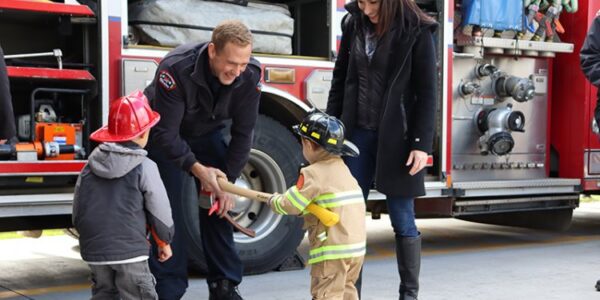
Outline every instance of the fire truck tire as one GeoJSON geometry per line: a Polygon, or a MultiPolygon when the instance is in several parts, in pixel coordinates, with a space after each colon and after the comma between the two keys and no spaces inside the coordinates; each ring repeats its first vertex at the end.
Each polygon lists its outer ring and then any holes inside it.
{"type": "Polygon", "coordinates": [[[485,215],[463,216],[458,218],[463,220],[488,224],[510,226],[545,230],[556,231],[565,231],[570,227],[573,213],[573,209],[562,209],[538,211],[503,213],[485,215]]]}
{"type": "MultiPolygon", "coordinates": [[[[257,274],[266,272],[276,269],[287,259],[294,256],[297,248],[304,236],[303,219],[295,216],[283,216],[273,213],[267,205],[251,200],[237,198],[234,219],[242,226],[254,229],[256,233],[256,238],[250,238],[238,232],[234,232],[234,238],[238,252],[243,263],[245,274],[257,274]]],[[[236,184],[244,187],[267,192],[282,192],[288,187],[294,184],[297,178],[299,165],[303,162],[300,145],[297,138],[288,129],[278,122],[264,115],[260,115],[255,126],[255,134],[252,151],[248,162],[236,184]]],[[[186,207],[185,226],[185,231],[188,237],[188,252],[190,267],[194,270],[206,274],[207,268],[202,248],[198,217],[198,202],[193,181],[190,177],[184,184],[184,207],[186,207]]],[[[227,127],[224,132],[229,133],[227,127]]]]}

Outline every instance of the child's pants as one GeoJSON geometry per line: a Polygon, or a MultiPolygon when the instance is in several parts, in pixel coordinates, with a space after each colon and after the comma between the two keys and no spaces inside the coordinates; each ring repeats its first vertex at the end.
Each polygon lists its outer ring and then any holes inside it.
{"type": "Polygon", "coordinates": [[[121,299],[125,300],[132,299],[147,299],[156,300],[158,297],[155,288],[156,281],[149,269],[147,260],[145,261],[122,264],[98,265],[89,265],[91,269],[92,291],[92,300],[109,299],[121,299]]]}
{"type": "Polygon", "coordinates": [[[355,283],[358,277],[364,260],[364,256],[359,257],[329,260],[313,264],[311,270],[311,292],[313,300],[359,300],[357,291],[355,287],[355,283]]]}

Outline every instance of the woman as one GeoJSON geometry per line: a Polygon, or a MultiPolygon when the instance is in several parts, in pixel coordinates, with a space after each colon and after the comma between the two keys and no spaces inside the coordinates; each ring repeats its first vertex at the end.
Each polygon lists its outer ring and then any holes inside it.
{"type": "Polygon", "coordinates": [[[341,119],[348,129],[349,139],[358,146],[361,154],[356,158],[348,158],[346,162],[352,173],[357,179],[366,198],[374,181],[377,189],[387,196],[387,206],[396,240],[396,253],[400,279],[400,299],[416,299],[418,292],[418,279],[420,268],[421,237],[415,225],[414,198],[425,194],[423,169],[426,165],[427,155],[432,150],[436,89],[436,60],[433,34],[438,24],[422,12],[412,0],[359,0],[347,3],[346,8],[349,13],[342,22],[342,38],[338,57],[335,65],[327,109],[328,113],[341,119]]]}

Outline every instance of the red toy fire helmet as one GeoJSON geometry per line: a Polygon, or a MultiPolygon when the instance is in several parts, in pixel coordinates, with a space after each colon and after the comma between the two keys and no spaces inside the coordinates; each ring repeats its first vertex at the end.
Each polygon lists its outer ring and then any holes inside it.
{"type": "Polygon", "coordinates": [[[161,116],[150,108],[148,100],[142,91],[136,90],[129,95],[120,98],[112,102],[110,106],[108,125],[104,126],[91,134],[90,139],[99,142],[122,142],[131,140],[141,135],[152,127],[157,124],[161,116]]]}

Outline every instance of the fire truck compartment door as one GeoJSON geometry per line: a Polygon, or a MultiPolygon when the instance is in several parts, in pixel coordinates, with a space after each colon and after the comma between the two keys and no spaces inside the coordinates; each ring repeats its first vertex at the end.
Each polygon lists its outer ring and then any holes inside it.
{"type": "Polygon", "coordinates": [[[73,193],[57,193],[53,194],[34,194],[12,195],[0,195],[0,218],[14,217],[33,216],[62,215],[67,215],[72,213],[72,207],[73,193]]]}
{"type": "MultiPolygon", "coordinates": [[[[425,183],[426,195],[419,198],[439,198],[448,196],[448,189],[445,182],[435,181],[426,181],[425,183]]],[[[368,200],[385,200],[386,196],[376,190],[371,190],[369,195],[368,200]]]]}
{"type": "Polygon", "coordinates": [[[517,180],[487,181],[476,181],[454,182],[452,187],[457,197],[480,197],[528,195],[553,194],[567,194],[578,193],[580,190],[580,179],[554,178],[547,178],[545,179],[517,180]]]}

